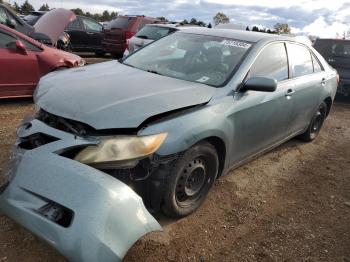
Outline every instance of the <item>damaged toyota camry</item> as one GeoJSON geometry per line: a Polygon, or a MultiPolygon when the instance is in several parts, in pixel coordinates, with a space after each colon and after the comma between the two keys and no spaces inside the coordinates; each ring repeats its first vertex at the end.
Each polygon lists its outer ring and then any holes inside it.
{"type": "Polygon", "coordinates": [[[13,154],[9,171],[0,188],[0,208],[2,212],[47,241],[71,261],[119,261],[138,238],[152,231],[162,230],[152,214],[162,211],[168,216],[179,217],[191,214],[202,204],[216,180],[229,169],[238,166],[296,136],[310,142],[316,138],[331,108],[337,86],[337,74],[313,48],[288,37],[241,31],[192,28],[169,35],[139,50],[120,61],[115,61],[52,73],[42,78],[34,94],[37,111],[33,117],[22,122],[17,132],[18,138],[13,154]]]}

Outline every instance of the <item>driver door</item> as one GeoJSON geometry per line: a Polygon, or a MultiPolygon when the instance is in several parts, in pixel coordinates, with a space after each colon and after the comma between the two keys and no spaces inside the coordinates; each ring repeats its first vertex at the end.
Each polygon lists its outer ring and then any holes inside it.
{"type": "Polygon", "coordinates": [[[0,30],[0,71],[5,73],[0,74],[0,96],[4,97],[23,96],[31,96],[38,82],[39,78],[39,73],[37,59],[35,53],[28,50],[26,52],[17,50],[15,43],[17,38],[11,34],[7,33],[6,31],[0,30]]]}
{"type": "Polygon", "coordinates": [[[101,49],[101,45],[103,37],[103,32],[102,34],[103,26],[96,22],[90,19],[83,17],[82,16],[81,20],[85,30],[84,33],[87,46],[91,49],[101,49]]]}
{"type": "Polygon", "coordinates": [[[293,90],[294,86],[293,82],[289,80],[289,68],[285,44],[280,42],[267,45],[260,53],[251,67],[246,79],[253,77],[264,77],[276,79],[278,82],[277,90],[273,92],[241,91],[235,94],[232,116],[230,116],[234,128],[232,153],[231,164],[232,166],[249,157],[259,153],[269,148],[286,139],[287,129],[292,110],[292,104],[290,100],[286,95],[289,90],[293,90]]]}

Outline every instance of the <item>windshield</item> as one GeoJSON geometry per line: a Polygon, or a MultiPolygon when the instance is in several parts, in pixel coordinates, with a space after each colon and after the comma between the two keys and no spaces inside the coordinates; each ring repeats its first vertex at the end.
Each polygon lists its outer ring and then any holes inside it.
{"type": "Polygon", "coordinates": [[[350,41],[342,40],[317,40],[314,46],[315,49],[327,59],[332,58],[340,57],[345,58],[350,58],[350,41]]]}
{"type": "Polygon", "coordinates": [[[39,15],[30,14],[26,16],[22,19],[24,20],[29,24],[33,26],[39,19],[40,17],[40,15],[39,15]]]}
{"type": "Polygon", "coordinates": [[[178,32],[161,39],[143,48],[126,58],[122,63],[149,72],[193,82],[196,82],[218,87],[224,84],[230,77],[245,55],[252,44],[244,41],[212,36],[189,34],[178,32]]]}
{"type": "Polygon", "coordinates": [[[144,39],[157,40],[171,33],[176,31],[178,29],[165,27],[155,26],[147,26],[147,24],[144,28],[139,31],[136,35],[136,37],[142,38],[144,39]]]}

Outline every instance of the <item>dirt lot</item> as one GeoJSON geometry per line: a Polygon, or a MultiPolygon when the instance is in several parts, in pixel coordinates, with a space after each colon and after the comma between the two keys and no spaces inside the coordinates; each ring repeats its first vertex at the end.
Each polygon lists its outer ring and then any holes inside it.
{"type": "MultiPolygon", "coordinates": [[[[230,172],[219,180],[202,208],[189,217],[175,221],[169,221],[162,217],[158,218],[164,227],[164,232],[150,234],[137,242],[126,257],[125,261],[335,261],[350,262],[350,101],[337,102],[319,137],[315,142],[308,144],[293,140],[283,145],[271,152],[240,168],[230,172]]],[[[7,218],[0,216],[0,261],[66,261],[55,250],[7,218]]],[[[26,114],[30,113],[33,107],[31,101],[0,101],[0,173],[7,160],[10,148],[15,138],[15,128],[26,114]]]]}

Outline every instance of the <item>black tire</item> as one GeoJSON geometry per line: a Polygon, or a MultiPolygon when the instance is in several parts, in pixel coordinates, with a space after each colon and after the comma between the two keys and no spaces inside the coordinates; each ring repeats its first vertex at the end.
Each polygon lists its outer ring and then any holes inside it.
{"type": "Polygon", "coordinates": [[[306,142],[310,142],[314,140],[318,135],[322,127],[327,115],[327,104],[324,102],[322,102],[317,111],[313,116],[307,129],[304,133],[299,136],[300,139],[306,142]]]}
{"type": "Polygon", "coordinates": [[[111,53],[112,58],[115,59],[119,59],[123,57],[123,54],[117,53],[111,53]]]}
{"type": "Polygon", "coordinates": [[[210,143],[202,142],[192,147],[188,150],[169,166],[169,172],[166,179],[165,188],[162,206],[163,211],[167,216],[174,217],[184,217],[194,212],[198,208],[199,208],[206,198],[207,195],[213,185],[218,173],[219,165],[219,159],[215,148],[210,143]]]}
{"type": "Polygon", "coordinates": [[[96,51],[95,54],[97,57],[104,57],[106,53],[107,52],[101,51],[96,51]]]}

